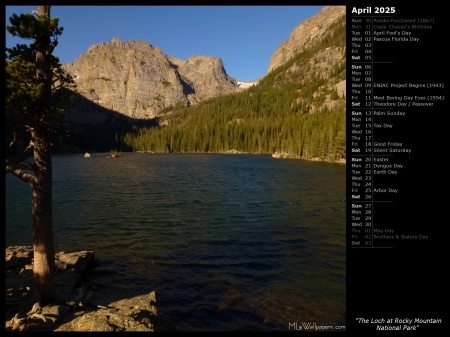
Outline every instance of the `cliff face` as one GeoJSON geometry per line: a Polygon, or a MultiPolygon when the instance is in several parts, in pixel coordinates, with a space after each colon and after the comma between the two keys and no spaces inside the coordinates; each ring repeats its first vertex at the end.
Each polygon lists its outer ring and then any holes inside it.
{"type": "MultiPolygon", "coordinates": [[[[77,87],[76,91],[86,99],[104,108],[115,111],[132,118],[146,119],[156,117],[161,110],[177,105],[188,106],[205,99],[224,94],[243,90],[237,86],[237,81],[226,74],[222,60],[218,58],[203,56],[193,56],[184,61],[168,56],[159,48],[155,48],[145,41],[133,41],[123,42],[117,38],[113,38],[109,43],[91,46],[87,52],[83,54],[72,63],[64,64],[63,68],[73,76],[77,87]]],[[[69,113],[71,119],[78,122],[99,122],[98,116],[92,116],[79,105],[75,104],[69,113]]]]}
{"type": "MultiPolygon", "coordinates": [[[[171,107],[194,105],[199,102],[213,97],[245,90],[246,87],[226,73],[222,59],[208,56],[193,56],[183,60],[166,55],[161,48],[154,47],[147,42],[139,40],[121,41],[117,37],[108,42],[92,46],[72,63],[64,64],[63,68],[73,76],[77,86],[76,91],[80,95],[65,115],[75,123],[103,123],[111,119],[110,112],[136,119],[151,119],[167,113],[171,107]]],[[[325,6],[318,14],[301,22],[292,32],[289,40],[282,43],[273,54],[268,68],[268,72],[284,64],[291,58],[325,34],[329,26],[345,13],[345,6],[325,6]]],[[[333,55],[334,51],[328,51],[329,57],[340,57],[340,55],[333,55]]]]}
{"type": "Polygon", "coordinates": [[[276,49],[271,58],[268,68],[268,72],[282,65],[292,57],[300,52],[305,48],[310,46],[315,40],[325,34],[330,25],[346,13],[346,6],[325,6],[318,14],[303,21],[291,32],[289,40],[284,42],[276,49]]]}
{"type": "Polygon", "coordinates": [[[226,73],[223,62],[221,58],[217,58],[205,56],[192,56],[184,61],[173,57],[169,57],[172,66],[176,68],[180,76],[182,82],[186,88],[185,93],[190,104],[194,104],[205,99],[234,92],[240,91],[237,81],[226,73]]]}

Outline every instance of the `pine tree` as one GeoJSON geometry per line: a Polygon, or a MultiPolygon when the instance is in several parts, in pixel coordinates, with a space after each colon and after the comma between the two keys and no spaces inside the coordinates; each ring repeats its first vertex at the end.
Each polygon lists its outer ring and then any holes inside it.
{"type": "Polygon", "coordinates": [[[7,138],[10,142],[6,149],[6,173],[11,173],[29,185],[32,190],[32,228],[34,253],[33,272],[35,301],[41,305],[51,302],[53,290],[54,250],[52,205],[52,147],[56,139],[57,132],[63,120],[64,111],[62,107],[67,91],[65,86],[73,82],[70,76],[65,75],[61,69],[58,58],[52,55],[58,41],[58,36],[62,34],[63,28],[58,27],[58,18],[50,19],[50,5],[39,6],[35,16],[30,13],[18,15],[14,14],[10,19],[11,26],[5,27],[9,33],[20,38],[32,40],[31,45],[21,44],[13,48],[6,48],[6,118],[8,122],[7,138]],[[35,160],[31,163],[27,161],[31,156],[35,160]]]}

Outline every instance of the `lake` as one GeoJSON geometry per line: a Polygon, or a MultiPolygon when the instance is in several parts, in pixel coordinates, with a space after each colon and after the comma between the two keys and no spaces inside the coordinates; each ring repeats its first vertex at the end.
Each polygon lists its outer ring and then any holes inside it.
{"type": "MultiPolygon", "coordinates": [[[[94,250],[99,274],[105,284],[113,284],[126,292],[141,294],[156,290],[158,311],[169,316],[178,331],[289,331],[295,322],[300,326],[309,322],[329,326],[346,325],[346,223],[345,219],[346,175],[345,165],[294,160],[282,160],[263,155],[169,154],[124,153],[121,158],[107,158],[108,153],[93,153],[89,159],[82,154],[58,155],[53,156],[53,212],[56,251],[94,250]]],[[[31,230],[31,188],[9,173],[6,177],[6,245],[32,245],[31,230]]]]}

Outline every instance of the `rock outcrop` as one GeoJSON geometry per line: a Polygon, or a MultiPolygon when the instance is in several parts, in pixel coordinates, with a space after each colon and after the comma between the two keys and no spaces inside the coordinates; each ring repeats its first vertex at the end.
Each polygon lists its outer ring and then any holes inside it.
{"type": "Polygon", "coordinates": [[[91,251],[83,251],[67,253],[61,252],[55,254],[55,265],[56,269],[54,280],[55,296],[58,300],[41,308],[35,306],[27,312],[30,307],[28,302],[31,297],[33,258],[33,248],[28,246],[13,246],[6,248],[5,264],[6,272],[6,318],[5,327],[6,331],[136,331],[154,331],[159,329],[164,330],[171,330],[170,325],[163,320],[156,309],[156,295],[154,291],[132,296],[120,289],[115,289],[114,285],[105,285],[92,279],[86,280],[86,276],[95,266],[95,253],[91,251]],[[158,322],[158,329],[154,326],[158,322]]]}
{"type": "Polygon", "coordinates": [[[285,63],[291,58],[313,43],[317,39],[327,32],[328,27],[336,21],[340,17],[346,14],[346,6],[325,6],[318,14],[303,21],[291,32],[289,40],[283,42],[274,52],[269,63],[268,72],[269,72],[285,63]]]}
{"type": "MultiPolygon", "coordinates": [[[[102,43],[92,46],[72,63],[63,64],[63,68],[73,76],[76,86],[76,91],[86,99],[102,107],[119,113],[132,118],[143,119],[155,118],[162,110],[178,105],[187,106],[212,97],[242,90],[235,79],[227,75],[222,59],[205,56],[193,56],[184,61],[168,56],[161,49],[141,40],[123,42],[117,37],[106,43],[102,43]]],[[[102,116],[86,113],[85,106],[76,103],[67,113],[67,117],[73,121],[84,123],[95,123],[103,121],[102,116]]]]}
{"type": "Polygon", "coordinates": [[[170,62],[175,66],[183,81],[188,86],[186,93],[190,104],[194,104],[203,100],[221,95],[241,91],[237,81],[226,73],[222,58],[217,58],[205,56],[192,56],[184,61],[173,57],[169,57],[170,62]]]}

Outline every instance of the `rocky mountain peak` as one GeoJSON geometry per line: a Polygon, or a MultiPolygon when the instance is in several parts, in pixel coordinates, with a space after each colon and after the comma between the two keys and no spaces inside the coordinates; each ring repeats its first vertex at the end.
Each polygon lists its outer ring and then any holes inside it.
{"type": "Polygon", "coordinates": [[[346,6],[324,6],[319,13],[303,21],[293,29],[290,35],[290,39],[282,43],[274,52],[271,58],[268,68],[268,72],[269,72],[285,63],[291,58],[313,43],[313,41],[322,36],[327,30],[329,26],[346,13],[346,6]]]}
{"type": "Polygon", "coordinates": [[[100,44],[90,46],[87,52],[91,52],[107,47],[105,48],[110,48],[131,49],[138,50],[146,52],[150,52],[154,49],[152,45],[149,43],[145,41],[141,40],[131,40],[127,42],[123,42],[120,38],[116,37],[115,37],[109,41],[105,44],[104,42],[98,43],[100,44]]]}
{"type": "MultiPolygon", "coordinates": [[[[124,42],[117,37],[108,42],[92,46],[72,63],[63,64],[63,68],[74,77],[78,93],[87,100],[102,107],[133,118],[146,119],[156,117],[164,109],[178,105],[189,106],[208,98],[241,90],[237,85],[235,80],[227,75],[222,59],[206,56],[191,56],[185,61],[166,55],[161,48],[153,47],[150,43],[140,40],[132,40],[124,42]]],[[[68,113],[70,119],[77,122],[86,123],[94,122],[94,116],[75,103],[68,113]]]]}
{"type": "MultiPolygon", "coordinates": [[[[83,104],[74,104],[67,112],[68,118],[81,123],[101,123],[106,117],[92,112],[91,108],[95,106],[133,118],[146,119],[157,117],[176,106],[190,106],[207,99],[217,96],[241,91],[256,84],[260,80],[250,83],[245,83],[238,81],[226,73],[222,58],[206,56],[191,56],[185,60],[166,55],[162,49],[141,40],[132,40],[125,42],[116,37],[106,43],[102,42],[89,48],[87,52],[81,55],[74,62],[63,65],[64,69],[73,76],[77,87],[77,92],[81,95],[83,104]]],[[[289,41],[283,41],[273,54],[268,67],[269,72],[283,64],[321,37],[336,20],[345,14],[346,10],[345,6],[324,6],[318,14],[303,21],[291,32],[289,41]]],[[[330,56],[340,58],[339,51],[329,51],[330,56]]]]}

